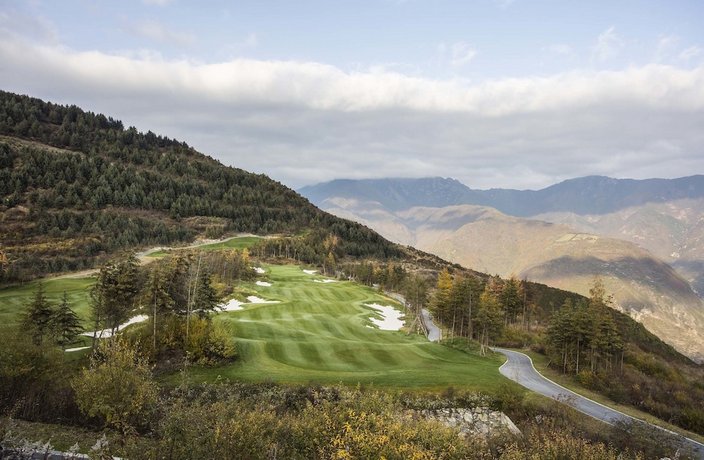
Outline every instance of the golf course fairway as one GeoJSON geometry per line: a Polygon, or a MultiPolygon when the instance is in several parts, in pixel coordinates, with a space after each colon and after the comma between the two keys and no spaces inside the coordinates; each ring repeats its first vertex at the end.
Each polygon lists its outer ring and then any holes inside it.
{"type": "Polygon", "coordinates": [[[81,278],[50,278],[32,281],[22,285],[10,286],[0,290],[0,326],[15,325],[21,321],[21,316],[27,305],[32,299],[40,283],[43,285],[47,299],[54,305],[59,304],[64,292],[66,292],[70,306],[83,321],[84,326],[88,327],[90,314],[90,290],[95,283],[95,277],[83,277],[81,278]]]}
{"type": "Polygon", "coordinates": [[[369,317],[381,318],[378,312],[363,305],[373,303],[395,306],[402,311],[402,306],[372,289],[353,282],[341,281],[324,283],[322,277],[308,274],[295,265],[267,265],[265,277],[272,286],[250,285],[260,298],[278,302],[273,303],[244,304],[242,310],[222,312],[215,319],[225,325],[236,339],[240,358],[231,365],[214,368],[191,368],[189,375],[195,380],[211,381],[218,377],[235,380],[258,381],[338,383],[354,384],[361,383],[384,387],[437,389],[449,387],[491,391],[498,383],[509,382],[497,371],[504,359],[498,356],[485,357],[469,354],[430,342],[422,335],[376,329],[369,317]]]}

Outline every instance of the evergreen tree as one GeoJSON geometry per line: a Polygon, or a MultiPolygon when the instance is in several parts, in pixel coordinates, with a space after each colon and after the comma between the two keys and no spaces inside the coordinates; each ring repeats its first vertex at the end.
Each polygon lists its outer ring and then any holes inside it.
{"type": "Polygon", "coordinates": [[[77,337],[84,329],[79,318],[74,311],[70,308],[66,292],[64,291],[61,302],[53,315],[51,322],[51,328],[57,342],[63,349],[68,344],[73,343],[77,337]]]}
{"type": "Polygon", "coordinates": [[[453,317],[456,317],[460,335],[472,338],[473,334],[473,318],[476,313],[477,306],[481,292],[480,280],[473,276],[460,276],[454,279],[450,295],[450,302],[453,313],[453,317]]]}
{"type": "Polygon", "coordinates": [[[503,311],[495,294],[490,283],[488,283],[480,297],[475,321],[477,330],[479,334],[482,354],[486,354],[486,349],[489,345],[490,341],[499,336],[502,330],[504,319],[503,311]]]}
{"type": "Polygon", "coordinates": [[[442,322],[446,322],[449,310],[450,310],[451,294],[453,283],[452,277],[447,269],[443,269],[438,276],[436,287],[430,303],[430,308],[438,319],[442,322]]]}
{"type": "Polygon", "coordinates": [[[410,330],[416,330],[416,328],[420,328],[424,334],[427,333],[421,320],[422,310],[425,306],[427,302],[428,292],[428,287],[426,279],[418,275],[414,274],[407,279],[403,285],[403,293],[406,301],[405,306],[410,309],[413,313],[414,320],[410,330]]]}
{"type": "Polygon", "coordinates": [[[53,314],[54,313],[51,305],[47,300],[44,289],[43,284],[39,283],[32,300],[27,306],[24,314],[23,325],[30,333],[35,344],[40,345],[47,334],[51,332],[51,325],[53,314]]]}
{"type": "Polygon", "coordinates": [[[207,313],[215,311],[222,303],[220,298],[217,294],[211,283],[211,276],[207,269],[203,269],[200,273],[197,282],[194,298],[194,311],[201,317],[205,317],[207,313]]]}
{"type": "Polygon", "coordinates": [[[522,283],[514,276],[512,276],[502,284],[503,285],[500,296],[501,303],[505,313],[506,324],[512,324],[516,322],[518,315],[523,309],[524,296],[522,283]]]}
{"type": "Polygon", "coordinates": [[[170,295],[168,290],[169,282],[167,277],[168,273],[163,263],[156,263],[150,272],[143,294],[142,303],[146,311],[148,311],[152,319],[153,348],[156,349],[157,341],[157,328],[158,318],[163,316],[168,313],[173,312],[174,300],[170,295]]]}
{"type": "Polygon", "coordinates": [[[602,281],[596,278],[590,291],[590,297],[588,301],[578,302],[575,306],[568,300],[558,312],[554,314],[547,330],[548,351],[551,356],[562,363],[562,369],[564,373],[573,372],[577,374],[587,367],[593,372],[607,371],[611,372],[618,361],[622,361],[623,357],[624,344],[610,308],[611,299],[607,295],[602,281]]]}
{"type": "Polygon", "coordinates": [[[141,287],[141,281],[138,275],[139,266],[133,253],[124,258],[107,263],[100,269],[96,283],[91,292],[93,317],[97,331],[104,328],[109,329],[114,333],[120,324],[128,320],[135,307],[135,303],[141,287]]]}

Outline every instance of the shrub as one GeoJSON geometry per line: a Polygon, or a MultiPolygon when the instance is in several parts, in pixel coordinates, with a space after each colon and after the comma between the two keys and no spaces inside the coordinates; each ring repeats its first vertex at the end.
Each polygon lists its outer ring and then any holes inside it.
{"type": "Polygon", "coordinates": [[[72,385],[76,394],[76,402],[83,413],[90,417],[98,417],[108,426],[118,429],[125,434],[148,425],[157,403],[157,387],[151,376],[151,371],[146,358],[138,354],[135,348],[122,338],[117,337],[101,343],[91,359],[90,368],[84,368],[78,377],[73,380],[72,385]]]}

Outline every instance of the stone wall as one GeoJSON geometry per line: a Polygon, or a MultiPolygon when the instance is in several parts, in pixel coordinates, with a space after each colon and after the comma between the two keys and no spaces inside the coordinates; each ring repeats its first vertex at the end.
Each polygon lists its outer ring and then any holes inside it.
{"type": "Polygon", "coordinates": [[[502,433],[507,433],[513,435],[520,435],[521,433],[514,423],[504,413],[481,407],[474,408],[448,408],[429,410],[424,410],[414,411],[415,415],[429,419],[439,421],[447,426],[459,429],[461,434],[465,436],[487,436],[502,433]]]}

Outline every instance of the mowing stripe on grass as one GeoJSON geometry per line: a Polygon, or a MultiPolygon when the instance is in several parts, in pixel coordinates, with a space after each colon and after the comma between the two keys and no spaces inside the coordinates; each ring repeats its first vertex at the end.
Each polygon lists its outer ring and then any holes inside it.
{"type": "Polygon", "coordinates": [[[249,381],[273,380],[285,382],[372,383],[377,385],[412,388],[442,388],[452,386],[492,391],[500,382],[508,382],[497,372],[502,359],[498,357],[478,357],[429,342],[422,335],[380,330],[371,326],[369,318],[377,314],[364,303],[376,303],[402,309],[396,302],[370,288],[346,281],[334,283],[313,283],[314,277],[304,274],[298,266],[266,265],[266,271],[272,287],[247,286],[264,298],[281,300],[281,303],[245,306],[244,310],[222,313],[215,318],[230,329],[238,342],[240,357],[238,362],[218,368],[191,368],[191,376],[197,380],[213,380],[216,376],[249,381]]]}

